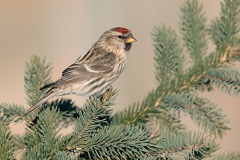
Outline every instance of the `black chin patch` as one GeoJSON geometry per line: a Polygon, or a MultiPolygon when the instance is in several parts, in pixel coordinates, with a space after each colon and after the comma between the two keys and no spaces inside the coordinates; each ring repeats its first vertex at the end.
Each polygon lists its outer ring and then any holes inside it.
{"type": "Polygon", "coordinates": [[[132,43],[125,43],[125,49],[124,47],[125,51],[129,51],[131,49],[132,43]]]}

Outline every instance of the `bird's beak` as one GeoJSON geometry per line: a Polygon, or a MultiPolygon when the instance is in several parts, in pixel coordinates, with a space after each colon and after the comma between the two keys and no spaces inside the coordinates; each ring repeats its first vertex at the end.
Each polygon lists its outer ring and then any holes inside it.
{"type": "Polygon", "coordinates": [[[127,43],[131,43],[137,41],[135,38],[131,37],[127,38],[125,42],[127,43]]]}

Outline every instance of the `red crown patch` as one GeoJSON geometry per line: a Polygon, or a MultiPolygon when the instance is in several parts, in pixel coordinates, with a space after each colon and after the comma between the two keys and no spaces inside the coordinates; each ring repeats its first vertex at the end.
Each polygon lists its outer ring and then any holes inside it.
{"type": "Polygon", "coordinates": [[[126,33],[131,32],[131,31],[125,28],[119,27],[118,30],[120,32],[123,34],[126,33]]]}

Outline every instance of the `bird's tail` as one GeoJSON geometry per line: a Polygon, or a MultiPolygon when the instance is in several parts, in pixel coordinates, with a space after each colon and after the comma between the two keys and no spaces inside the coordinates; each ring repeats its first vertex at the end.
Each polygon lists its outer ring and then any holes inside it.
{"type": "Polygon", "coordinates": [[[48,101],[49,99],[54,97],[55,96],[60,92],[56,91],[54,92],[50,92],[48,93],[43,97],[33,106],[23,115],[25,117],[26,116],[41,105],[48,101]]]}

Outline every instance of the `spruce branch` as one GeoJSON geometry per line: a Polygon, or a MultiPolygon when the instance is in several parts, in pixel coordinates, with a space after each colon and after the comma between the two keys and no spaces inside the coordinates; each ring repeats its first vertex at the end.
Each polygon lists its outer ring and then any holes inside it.
{"type": "MultiPolygon", "coordinates": [[[[143,100],[142,104],[133,104],[135,105],[129,107],[122,112],[118,113],[113,117],[113,121],[117,123],[131,124],[135,124],[139,122],[143,122],[144,123],[148,120],[149,114],[153,113],[157,113],[157,109],[160,107],[164,96],[170,95],[175,93],[179,93],[185,91],[186,93],[201,86],[205,86],[206,84],[202,82],[204,82],[204,78],[208,70],[213,67],[219,66],[227,61],[229,59],[223,59],[219,57],[212,55],[208,55],[204,60],[202,64],[204,65],[197,67],[191,67],[185,74],[180,76],[173,86],[169,89],[167,93],[162,92],[162,87],[160,86],[155,90],[149,93],[147,97],[143,100]]],[[[221,130],[222,131],[227,130],[228,128],[224,126],[221,130]]],[[[219,114],[217,115],[221,116],[223,115],[219,114]]],[[[222,134],[223,133],[218,134],[221,136],[222,134]]],[[[232,57],[228,56],[230,60],[230,58],[232,57]]]]}
{"type": "Polygon", "coordinates": [[[58,110],[56,109],[54,109],[50,110],[49,108],[43,111],[39,116],[37,122],[37,132],[42,144],[44,147],[45,152],[48,152],[49,156],[49,157],[55,153],[58,149],[60,142],[60,137],[58,134],[60,130],[61,116],[58,110]]]}
{"type": "Polygon", "coordinates": [[[73,133],[70,134],[65,137],[64,137],[63,141],[65,141],[66,145],[68,150],[73,150],[77,148],[83,148],[86,144],[88,140],[87,140],[90,135],[96,132],[98,128],[101,128],[103,124],[107,124],[108,123],[108,119],[110,115],[111,111],[109,108],[109,106],[113,105],[113,101],[114,101],[116,97],[117,91],[115,90],[110,89],[109,91],[105,93],[103,97],[106,98],[102,101],[101,102],[101,98],[91,98],[86,101],[84,105],[82,110],[79,112],[79,116],[76,122],[75,127],[73,133]]]}
{"type": "Polygon", "coordinates": [[[50,103],[48,103],[42,107],[45,109],[46,108],[58,108],[63,120],[63,122],[62,126],[65,127],[69,126],[69,125],[73,124],[74,121],[78,118],[79,114],[78,115],[79,109],[76,105],[75,105],[73,101],[69,99],[64,99],[63,98],[55,100],[50,103]]]}
{"type": "Polygon", "coordinates": [[[8,126],[1,121],[0,122],[0,159],[3,160],[13,160],[14,158],[15,144],[9,128],[8,126]]]}
{"type": "Polygon", "coordinates": [[[10,104],[4,103],[0,105],[0,120],[5,123],[10,124],[11,122],[15,122],[15,123],[20,121],[24,119],[20,116],[24,114],[26,110],[25,111],[24,107],[16,104],[10,104]]]}
{"type": "Polygon", "coordinates": [[[190,77],[185,80],[185,85],[182,86],[179,91],[183,90],[195,84],[205,75],[209,67],[210,68],[216,68],[221,66],[227,62],[235,60],[232,58],[237,58],[238,54],[235,41],[239,38],[238,35],[240,31],[239,25],[240,11],[240,2],[237,0],[225,0],[221,5],[222,9],[221,12],[221,16],[220,20],[216,20],[220,22],[219,23],[213,22],[210,28],[209,33],[212,37],[215,42],[215,44],[217,47],[217,52],[213,54],[213,53],[206,57],[204,62],[198,65],[200,65],[201,66],[196,66],[196,70],[193,67],[189,70],[190,76],[187,75],[189,74],[183,75],[183,77],[188,76],[186,77],[190,77]],[[198,75],[197,76],[193,73],[198,73],[198,75]],[[218,27],[220,28],[215,28],[218,27]],[[223,49],[218,49],[221,48],[223,49]]]}
{"type": "Polygon", "coordinates": [[[173,114],[167,111],[166,109],[159,107],[160,103],[157,102],[159,95],[163,93],[158,89],[155,91],[150,92],[148,96],[146,97],[142,103],[143,104],[136,103],[126,108],[121,112],[116,113],[113,117],[111,122],[115,125],[116,124],[126,124],[124,125],[135,124],[142,125],[147,123],[148,122],[153,120],[159,124],[161,128],[166,128],[173,131],[177,131],[182,130],[186,127],[181,123],[180,119],[173,114]]]}
{"type": "Polygon", "coordinates": [[[25,140],[24,135],[20,135],[16,134],[13,136],[13,138],[15,145],[17,151],[21,151],[25,149],[25,143],[24,138],[25,140]]]}
{"type": "MultiPolygon", "coordinates": [[[[32,56],[29,63],[26,63],[26,69],[24,78],[25,80],[25,88],[27,96],[28,105],[32,106],[33,104],[34,106],[35,102],[45,94],[45,91],[40,90],[40,88],[47,84],[51,83],[51,77],[52,67],[51,63],[47,63],[45,56],[42,60],[39,56],[35,55],[33,56],[32,56]]],[[[47,108],[48,107],[52,108],[57,107],[59,108],[64,120],[64,125],[67,126],[67,125],[72,123],[77,117],[78,116],[77,112],[77,108],[71,100],[59,99],[49,103],[43,104],[43,108],[47,108]]],[[[29,121],[33,122],[39,113],[35,112],[37,114],[32,114],[28,116],[26,120],[29,121]]],[[[38,111],[43,111],[43,109],[38,109],[38,111]]]]}
{"type": "Polygon", "coordinates": [[[228,47],[232,47],[236,46],[237,40],[238,42],[240,27],[240,4],[239,0],[224,0],[224,1],[221,5],[221,10],[220,17],[213,21],[210,27],[209,32],[214,42],[217,47],[217,51],[221,54],[222,54],[226,51],[228,47]]]}
{"type": "Polygon", "coordinates": [[[33,106],[39,98],[45,94],[45,92],[44,91],[40,91],[40,88],[47,84],[48,84],[51,82],[51,78],[52,66],[51,64],[46,62],[46,60],[45,56],[43,60],[41,60],[39,56],[33,55],[35,56],[32,56],[29,63],[26,63],[25,75],[24,76],[25,85],[25,89],[27,97],[27,102],[29,106],[33,106]]]}
{"type": "Polygon", "coordinates": [[[84,106],[84,107],[79,113],[79,118],[77,119],[73,133],[70,135],[68,135],[68,137],[70,136],[71,137],[69,141],[66,145],[67,145],[67,149],[70,150],[77,148],[82,148],[86,145],[87,141],[87,138],[92,134],[96,132],[97,128],[102,127],[100,126],[104,123],[107,123],[106,118],[107,117],[110,115],[110,110],[99,105],[102,105],[100,101],[97,99],[91,99],[93,100],[88,100],[84,106]]]}
{"type": "Polygon", "coordinates": [[[203,58],[206,53],[208,47],[207,46],[207,37],[206,39],[207,34],[206,21],[207,21],[206,17],[202,12],[202,5],[199,4],[197,0],[187,0],[181,8],[182,13],[180,25],[181,30],[183,37],[184,42],[188,52],[189,52],[191,57],[194,62],[194,65],[199,65],[201,62],[203,58]]]}
{"type": "Polygon", "coordinates": [[[159,160],[159,158],[157,157],[152,157],[145,156],[141,157],[138,159],[136,160],[159,160]]]}
{"type": "Polygon", "coordinates": [[[204,135],[200,133],[183,132],[179,133],[171,133],[163,134],[165,138],[164,141],[160,141],[160,145],[164,148],[159,152],[159,156],[163,159],[201,159],[206,157],[210,157],[211,153],[212,153],[219,149],[219,147],[214,140],[204,137],[204,135]]]}
{"type": "Polygon", "coordinates": [[[218,136],[222,137],[222,136],[225,131],[231,129],[225,125],[229,122],[225,119],[226,116],[222,114],[222,113],[221,109],[218,109],[217,106],[210,102],[209,101],[209,100],[197,97],[188,93],[178,93],[176,94],[170,94],[164,97],[161,104],[161,107],[166,109],[168,112],[172,112],[176,114],[178,114],[182,112],[188,114],[196,124],[201,127],[207,132],[211,135],[218,136]]]}
{"type": "Polygon", "coordinates": [[[75,156],[77,155],[69,155],[69,153],[65,151],[58,151],[60,152],[56,152],[52,159],[53,160],[80,160],[75,156]]]}
{"type": "Polygon", "coordinates": [[[40,156],[44,159],[45,159],[52,156],[53,154],[59,150],[59,146],[61,146],[62,145],[60,139],[61,138],[58,134],[59,130],[60,130],[61,116],[58,110],[54,109],[50,110],[49,108],[45,110],[38,116],[37,122],[34,128],[31,133],[27,134],[27,137],[24,139],[29,141],[30,138],[33,138],[34,142],[35,143],[31,143],[31,145],[25,144],[26,146],[26,152],[24,153],[26,157],[34,159],[35,156],[39,154],[38,151],[39,153],[38,147],[43,149],[45,151],[38,156],[40,156]]]}
{"type": "Polygon", "coordinates": [[[148,130],[142,128],[142,127],[131,125],[126,125],[128,126],[122,125],[114,126],[106,126],[101,129],[97,130],[97,132],[89,138],[89,143],[81,150],[88,155],[90,159],[135,159],[145,155],[154,156],[162,148],[158,144],[161,140],[158,135],[151,136],[148,130]]]}
{"type": "Polygon", "coordinates": [[[177,77],[177,75],[181,74],[182,72],[184,60],[182,53],[182,48],[177,37],[175,32],[169,28],[164,27],[166,26],[162,26],[160,27],[155,27],[155,29],[152,35],[153,37],[154,45],[154,55],[156,75],[156,80],[158,81],[159,85],[163,86],[167,90],[170,85],[172,80],[177,77]]]}
{"type": "Polygon", "coordinates": [[[180,77],[172,90],[174,92],[191,91],[196,89],[200,87],[204,87],[207,85],[206,84],[203,80],[205,77],[208,71],[209,70],[213,68],[218,68],[223,66],[229,63],[229,61],[233,61],[233,57],[235,57],[237,56],[235,52],[231,48],[227,48],[227,50],[222,55],[220,54],[212,53],[205,58],[200,65],[196,66],[193,66],[190,68],[180,77]]]}
{"type": "Polygon", "coordinates": [[[155,90],[154,90],[148,94],[148,96],[144,98],[143,102],[141,104],[137,103],[134,103],[133,105],[126,108],[122,111],[115,114],[112,119],[112,123],[115,124],[138,124],[142,123],[143,124],[147,122],[148,120],[149,114],[155,112],[159,104],[157,104],[159,97],[161,97],[163,92],[162,91],[159,86],[159,88],[155,90]]]}
{"type": "MultiPolygon", "coordinates": [[[[198,65],[194,65],[185,71],[180,74],[175,74],[173,80],[169,79],[167,87],[167,90],[164,89],[165,85],[161,85],[156,89],[150,92],[146,98],[140,103],[135,104],[129,107],[122,112],[118,113],[112,118],[115,123],[134,124],[141,123],[145,123],[150,120],[148,117],[154,113],[158,113],[159,108],[161,108],[163,102],[163,98],[172,94],[177,94],[183,92],[187,93],[194,91],[199,88],[209,87],[209,84],[206,79],[210,69],[216,69],[223,66],[230,61],[233,61],[233,57],[237,56],[238,52],[235,51],[238,49],[228,46],[220,53],[214,52],[204,57],[198,65]]],[[[192,113],[196,111],[196,115],[203,115],[197,118],[195,116],[191,116],[196,122],[200,125],[204,124],[203,127],[216,135],[222,136],[223,132],[229,129],[229,128],[225,126],[227,120],[223,120],[224,124],[218,123],[219,125],[213,125],[218,118],[224,117],[219,110],[216,110],[214,105],[210,105],[209,103],[202,104],[203,105],[209,104],[204,107],[203,106],[204,110],[192,110],[192,113]],[[211,115],[205,113],[207,110],[211,110],[211,115]],[[205,124],[207,122],[210,124],[205,124]],[[220,127],[219,129],[216,127],[220,127]],[[215,115],[213,114],[218,113],[215,115]]],[[[162,62],[165,66],[171,68],[165,64],[161,57],[170,57],[165,55],[173,52],[163,52],[164,44],[171,44],[174,43],[175,39],[168,38],[168,39],[163,36],[158,36],[158,38],[154,37],[154,40],[158,42],[154,46],[159,54],[156,54],[155,60],[158,63],[162,62]],[[169,40],[173,41],[171,43],[167,41],[169,40]],[[157,58],[159,55],[159,59],[157,58]]],[[[186,1],[185,8],[182,9],[183,15],[188,14],[187,10],[192,10],[192,12],[195,7],[193,17],[197,15],[201,20],[202,25],[205,24],[205,21],[201,14],[201,8],[195,0],[190,1],[186,1]]],[[[157,80],[162,79],[157,77],[166,76],[157,70],[156,73],[157,80]]],[[[240,15],[233,14],[232,16],[228,17],[230,22],[231,21],[240,15]]],[[[236,32],[232,32],[231,37],[236,37],[236,32]]],[[[173,59],[169,59],[169,64],[176,61],[173,59]]],[[[162,32],[166,32],[166,29],[162,28],[158,28],[159,30],[163,30],[162,32]]],[[[198,32],[205,35],[205,29],[203,29],[202,33],[198,32]]],[[[239,4],[235,1],[234,2],[231,1],[231,3],[239,4]]],[[[191,42],[192,45],[200,45],[191,42]]],[[[201,44],[203,50],[205,44],[201,44]]],[[[156,64],[158,70],[157,65],[161,66],[161,64],[156,64]]],[[[237,10],[237,7],[232,8],[237,10]]],[[[160,31],[154,33],[161,33],[160,31]]],[[[169,31],[167,33],[171,35],[169,31]]],[[[185,45],[189,47],[188,44],[185,45]]]]}
{"type": "Polygon", "coordinates": [[[176,114],[164,108],[160,107],[158,107],[157,111],[149,115],[149,121],[151,122],[155,122],[160,125],[160,130],[162,130],[166,129],[172,132],[174,132],[181,131],[186,129],[185,125],[181,123],[180,116],[176,116],[176,114]]]}
{"type": "Polygon", "coordinates": [[[29,149],[26,153],[25,151],[21,158],[24,160],[43,160],[47,159],[47,155],[45,153],[44,145],[40,143],[39,144],[32,147],[33,148],[29,148],[29,149]]]}
{"type": "Polygon", "coordinates": [[[208,70],[208,71],[205,77],[205,81],[206,81],[212,85],[213,85],[220,88],[222,92],[223,91],[228,93],[231,95],[238,95],[240,91],[240,72],[236,70],[227,68],[219,68],[217,69],[212,69],[208,70]]]}
{"type": "MultiPolygon", "coordinates": [[[[26,127],[26,132],[24,138],[24,142],[25,142],[23,147],[28,151],[33,150],[34,146],[39,146],[40,142],[41,141],[39,136],[38,135],[36,127],[36,124],[33,125],[30,121],[30,123],[26,123],[27,129],[26,127]]],[[[28,152],[25,153],[28,154],[28,152]]]]}
{"type": "Polygon", "coordinates": [[[36,157],[40,157],[44,159],[50,159],[54,156],[56,152],[68,151],[69,154],[72,154],[69,151],[75,150],[78,146],[84,147],[87,139],[91,134],[95,133],[98,128],[101,128],[101,125],[105,123],[106,125],[110,112],[108,106],[113,105],[117,91],[111,89],[107,92],[106,92],[102,98],[91,98],[87,100],[83,108],[79,113],[78,119],[77,119],[73,133],[66,136],[61,137],[57,135],[60,128],[59,127],[63,119],[62,114],[63,112],[56,111],[57,106],[52,104],[57,104],[55,103],[46,104],[39,110],[39,116],[33,121],[27,123],[28,126],[26,135],[24,139],[28,142],[25,145],[26,151],[24,155],[23,154],[24,159],[35,159],[36,157]],[[40,154],[38,150],[44,150],[44,152],[40,154]]]}
{"type": "MultiPolygon", "coordinates": [[[[25,89],[27,96],[27,102],[29,106],[30,106],[34,105],[37,100],[46,93],[44,91],[40,91],[40,88],[51,81],[51,77],[50,77],[52,69],[51,64],[46,62],[46,57],[42,60],[39,56],[33,55],[35,56],[32,56],[29,63],[26,63],[25,73],[24,77],[25,85],[25,89]]],[[[39,149],[43,149],[43,146],[41,146],[41,140],[39,136],[38,137],[37,122],[37,115],[42,113],[38,113],[34,112],[30,115],[26,118],[25,117],[27,127],[26,132],[24,138],[24,143],[25,141],[23,148],[24,148],[28,151],[23,154],[23,158],[29,159],[33,159],[41,157],[45,157],[45,154],[38,154],[39,149]]]]}
{"type": "Polygon", "coordinates": [[[140,157],[148,153],[156,153],[160,148],[160,146],[156,145],[159,140],[157,135],[153,135],[146,130],[140,127],[131,125],[129,126],[122,125],[118,126],[102,126],[102,124],[107,122],[105,118],[110,115],[109,109],[102,106],[109,106],[114,98],[114,92],[107,93],[108,97],[109,98],[105,98],[105,101],[101,101],[96,98],[92,98],[87,101],[84,106],[83,110],[80,111],[78,120],[77,120],[74,131],[70,134],[63,138],[62,142],[67,146],[67,151],[79,153],[79,157],[90,159],[115,159],[140,157]]]}

